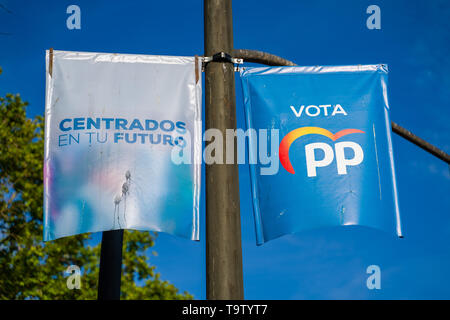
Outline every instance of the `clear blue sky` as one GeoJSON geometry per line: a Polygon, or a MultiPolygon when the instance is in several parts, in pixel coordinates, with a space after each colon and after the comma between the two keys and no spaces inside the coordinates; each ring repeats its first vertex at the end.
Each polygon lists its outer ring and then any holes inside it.
{"type": "MultiPolygon", "coordinates": [[[[394,148],[404,239],[360,227],[314,230],[274,240],[260,247],[256,247],[251,204],[248,166],[240,165],[240,185],[245,297],[251,299],[369,299],[450,298],[450,172],[446,164],[394,134],[394,148]],[[380,265],[382,275],[381,290],[368,290],[366,286],[366,267],[373,264],[380,265]]],[[[450,154],[450,28],[450,3],[446,1],[341,1],[248,0],[233,2],[235,48],[259,49],[282,56],[302,65],[336,65],[385,63],[389,65],[389,95],[392,119],[450,154]],[[381,7],[381,30],[367,30],[365,9],[373,3],[381,7]]],[[[203,1],[48,1],[0,0],[0,63],[4,71],[0,78],[0,95],[19,92],[25,100],[30,102],[29,117],[44,113],[45,80],[45,50],[51,47],[61,50],[178,55],[203,55],[203,1]],[[81,7],[81,30],[66,29],[66,7],[74,3],[81,7]]],[[[155,248],[159,255],[150,259],[165,280],[169,280],[182,290],[187,290],[199,299],[205,298],[205,239],[197,243],[160,233],[155,248]]],[[[241,83],[236,80],[238,126],[244,128],[241,83]]]]}

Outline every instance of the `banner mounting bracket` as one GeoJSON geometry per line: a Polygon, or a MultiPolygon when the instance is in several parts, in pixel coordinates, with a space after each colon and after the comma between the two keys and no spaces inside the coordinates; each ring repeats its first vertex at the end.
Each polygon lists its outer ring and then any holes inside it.
{"type": "MultiPolygon", "coordinates": [[[[206,56],[202,57],[202,72],[204,72],[205,68],[206,65],[210,62],[217,62],[228,63],[239,64],[243,64],[244,60],[243,58],[236,58],[225,52],[220,52],[216,53],[211,56],[206,56]]],[[[235,71],[239,71],[239,67],[235,67],[235,71]]]]}

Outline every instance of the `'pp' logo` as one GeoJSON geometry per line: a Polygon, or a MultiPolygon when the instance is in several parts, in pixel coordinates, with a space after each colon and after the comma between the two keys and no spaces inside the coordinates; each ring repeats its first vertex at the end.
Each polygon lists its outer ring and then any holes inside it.
{"type": "MultiPolygon", "coordinates": [[[[337,169],[337,173],[341,175],[347,174],[347,166],[355,166],[361,163],[364,158],[364,154],[360,145],[351,141],[343,141],[334,144],[334,151],[331,145],[322,142],[307,144],[305,147],[305,156],[307,168],[307,173],[308,177],[314,177],[318,174],[316,168],[321,167],[325,167],[331,164],[336,157],[337,169]],[[315,159],[315,149],[321,149],[324,153],[324,157],[321,159],[315,159]],[[353,157],[349,158],[345,158],[345,148],[353,149],[353,157]]],[[[365,132],[357,129],[348,129],[342,130],[334,134],[325,129],[317,127],[301,127],[290,132],[284,137],[280,144],[279,153],[280,162],[286,170],[292,174],[295,173],[289,158],[289,149],[292,143],[297,139],[302,136],[310,134],[318,134],[323,135],[335,141],[346,135],[356,133],[363,133],[365,132]]]]}

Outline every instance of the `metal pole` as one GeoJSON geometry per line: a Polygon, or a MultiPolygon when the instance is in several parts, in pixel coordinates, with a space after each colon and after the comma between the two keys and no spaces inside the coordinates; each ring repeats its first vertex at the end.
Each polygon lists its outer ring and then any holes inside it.
{"type": "MultiPolygon", "coordinates": [[[[206,184],[206,293],[207,299],[243,299],[243,282],[239,191],[238,168],[235,160],[235,164],[211,164],[205,166],[206,184]]],[[[234,76],[234,64],[227,62],[209,62],[205,68],[205,129],[215,128],[221,131],[223,138],[227,129],[236,129],[235,93],[234,76]]],[[[232,11],[231,0],[204,0],[204,20],[205,56],[211,56],[219,52],[233,53],[232,11]]],[[[236,144],[234,144],[234,155],[236,155],[236,144]]],[[[223,153],[225,159],[225,149],[223,153]]]]}
{"type": "Polygon", "coordinates": [[[101,253],[100,260],[98,294],[98,300],[120,300],[121,273],[122,265],[122,254],[123,234],[123,230],[113,230],[111,231],[106,231],[102,233],[101,253]]]}
{"type": "Polygon", "coordinates": [[[450,155],[424,140],[414,134],[408,130],[391,121],[392,131],[421,148],[438,158],[444,161],[448,164],[450,164],[450,155]]]}
{"type": "Polygon", "coordinates": [[[255,50],[241,49],[234,49],[233,51],[234,57],[241,58],[248,62],[258,63],[267,65],[272,66],[298,66],[293,62],[278,56],[268,53],[260,51],[255,50]]]}

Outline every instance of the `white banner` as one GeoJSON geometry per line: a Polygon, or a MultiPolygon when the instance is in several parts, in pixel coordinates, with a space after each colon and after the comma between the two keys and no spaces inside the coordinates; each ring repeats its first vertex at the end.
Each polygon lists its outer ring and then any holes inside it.
{"type": "Polygon", "coordinates": [[[161,231],[195,240],[199,240],[199,225],[200,161],[191,161],[192,164],[176,163],[171,158],[172,148],[178,147],[189,152],[191,159],[201,159],[201,66],[194,57],[159,56],[56,51],[46,52],[47,69],[44,183],[44,241],[86,232],[95,232],[118,229],[131,229],[161,231]]]}

